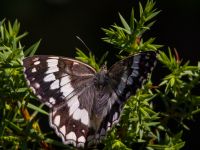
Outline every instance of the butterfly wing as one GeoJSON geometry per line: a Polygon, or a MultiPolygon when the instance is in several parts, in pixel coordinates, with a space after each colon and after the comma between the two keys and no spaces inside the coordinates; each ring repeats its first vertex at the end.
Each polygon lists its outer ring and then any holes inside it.
{"type": "Polygon", "coordinates": [[[68,100],[67,105],[63,105],[62,107],[58,109],[52,108],[51,112],[50,113],[50,124],[55,130],[57,134],[61,137],[64,144],[72,144],[77,147],[84,147],[86,142],[87,142],[87,137],[90,135],[91,131],[90,123],[91,123],[90,117],[91,115],[91,107],[93,103],[92,100],[94,99],[93,90],[93,85],[86,90],[80,94],[78,96],[78,94],[68,100]]]}
{"type": "Polygon", "coordinates": [[[136,55],[132,56],[129,57],[114,64],[110,69],[108,74],[109,76],[110,82],[109,82],[112,88],[120,98],[122,101],[126,101],[130,96],[131,95],[135,94],[136,90],[141,87],[144,81],[146,81],[148,74],[152,72],[153,68],[155,67],[156,61],[156,53],[153,51],[145,51],[147,52],[142,52],[136,55]]]}
{"type": "Polygon", "coordinates": [[[28,84],[40,101],[44,103],[50,107],[50,124],[55,130],[58,135],[62,138],[63,142],[67,144],[71,143],[72,144],[79,147],[85,145],[87,135],[89,131],[91,110],[93,104],[94,94],[93,79],[95,74],[95,70],[89,66],[79,61],[72,59],[60,57],[50,56],[44,56],[39,56],[29,57],[23,60],[24,71],[28,84]]]}
{"type": "Polygon", "coordinates": [[[133,56],[131,56],[114,64],[110,69],[108,73],[109,81],[109,86],[111,86],[112,92],[112,96],[107,100],[112,102],[109,110],[107,114],[102,121],[102,122],[98,131],[98,135],[99,139],[101,139],[106,135],[106,131],[108,131],[114,124],[118,123],[119,119],[124,103],[131,95],[135,94],[136,90],[141,87],[143,82],[147,79],[148,74],[152,71],[155,65],[156,61],[156,53],[152,51],[146,51],[148,52],[143,52],[133,56]]]}

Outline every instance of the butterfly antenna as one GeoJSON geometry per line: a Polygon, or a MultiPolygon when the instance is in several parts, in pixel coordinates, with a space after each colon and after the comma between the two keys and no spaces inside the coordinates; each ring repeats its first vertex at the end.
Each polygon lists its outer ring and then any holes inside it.
{"type": "Polygon", "coordinates": [[[78,36],[75,37],[85,46],[85,47],[90,53],[91,51],[90,49],[83,40],[78,36]]]}

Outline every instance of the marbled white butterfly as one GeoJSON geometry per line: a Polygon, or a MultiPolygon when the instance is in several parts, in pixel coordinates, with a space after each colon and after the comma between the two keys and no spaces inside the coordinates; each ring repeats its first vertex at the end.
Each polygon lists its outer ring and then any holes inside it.
{"type": "Polygon", "coordinates": [[[49,106],[50,110],[50,126],[55,129],[56,134],[61,137],[64,144],[72,144],[77,147],[85,147],[91,144],[98,143],[105,136],[107,131],[115,124],[118,123],[121,112],[125,101],[141,87],[144,80],[146,80],[147,76],[151,72],[155,65],[156,59],[156,53],[152,51],[145,52],[142,52],[136,55],[131,56],[116,63],[108,70],[104,67],[97,73],[94,68],[84,63],[74,59],[47,55],[48,56],[41,55],[24,58],[23,63],[25,76],[30,87],[40,101],[49,106]]]}

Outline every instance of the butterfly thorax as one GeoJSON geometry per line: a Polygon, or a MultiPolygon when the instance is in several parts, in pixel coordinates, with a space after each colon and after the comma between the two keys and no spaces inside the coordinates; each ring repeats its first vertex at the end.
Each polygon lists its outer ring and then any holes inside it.
{"type": "Polygon", "coordinates": [[[100,90],[102,90],[108,83],[107,68],[108,67],[105,66],[101,67],[100,71],[95,75],[94,82],[95,87],[99,89],[100,90]]]}

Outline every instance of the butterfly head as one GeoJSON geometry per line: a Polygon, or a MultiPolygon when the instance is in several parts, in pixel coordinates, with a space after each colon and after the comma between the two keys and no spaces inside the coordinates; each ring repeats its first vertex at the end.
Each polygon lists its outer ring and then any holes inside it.
{"type": "Polygon", "coordinates": [[[101,87],[107,84],[108,77],[107,76],[107,67],[108,66],[104,65],[100,68],[100,71],[96,74],[95,79],[95,81],[94,82],[97,87],[101,87]]]}
{"type": "Polygon", "coordinates": [[[107,68],[106,64],[103,64],[101,67],[99,72],[103,72],[107,73],[107,68]]]}

